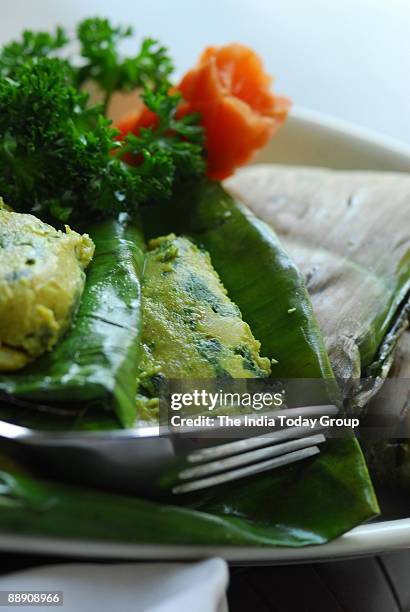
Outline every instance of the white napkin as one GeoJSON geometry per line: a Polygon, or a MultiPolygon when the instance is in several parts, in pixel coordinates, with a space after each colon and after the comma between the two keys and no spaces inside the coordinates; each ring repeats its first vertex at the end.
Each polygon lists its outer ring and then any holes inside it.
{"type": "MultiPolygon", "coordinates": [[[[38,567],[5,575],[0,578],[0,590],[63,591],[64,603],[62,607],[38,606],[29,609],[69,612],[111,612],[115,610],[122,612],[201,612],[228,612],[225,594],[228,583],[228,570],[225,561],[215,558],[196,563],[160,563],[100,564],[80,563],[38,567]]],[[[13,611],[27,612],[28,606],[12,606],[13,611]]]]}

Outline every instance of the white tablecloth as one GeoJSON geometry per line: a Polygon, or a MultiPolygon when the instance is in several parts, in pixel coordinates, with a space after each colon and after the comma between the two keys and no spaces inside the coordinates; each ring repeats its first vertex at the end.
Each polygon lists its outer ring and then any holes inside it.
{"type": "MultiPolygon", "coordinates": [[[[91,564],[85,563],[45,566],[5,575],[0,578],[0,590],[50,591],[54,590],[63,591],[64,603],[63,607],[51,607],[37,606],[35,610],[50,610],[71,612],[228,612],[225,594],[228,582],[228,572],[226,563],[220,559],[210,559],[205,561],[191,564],[170,563],[138,564],[91,564]]],[[[28,606],[12,606],[14,612],[27,612],[28,606]]]]}

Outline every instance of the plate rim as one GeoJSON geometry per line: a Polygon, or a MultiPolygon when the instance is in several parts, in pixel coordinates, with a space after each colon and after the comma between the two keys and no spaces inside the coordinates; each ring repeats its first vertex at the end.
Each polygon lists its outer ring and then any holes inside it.
{"type": "Polygon", "coordinates": [[[281,564],[315,562],[379,554],[388,550],[410,549],[410,519],[398,519],[390,521],[362,525],[327,543],[302,547],[279,547],[184,545],[143,544],[97,540],[54,538],[46,536],[33,536],[22,534],[13,534],[0,532],[0,549],[8,552],[42,554],[69,557],[155,561],[190,561],[215,557],[224,558],[228,563],[242,565],[257,564],[281,564]]]}
{"type": "Polygon", "coordinates": [[[337,132],[345,136],[347,135],[354,139],[364,141],[371,145],[389,149],[390,151],[407,158],[410,164],[410,144],[399,140],[372,129],[367,128],[350,121],[298,105],[294,105],[291,109],[289,116],[289,120],[295,119],[305,123],[316,124],[330,131],[337,132]]]}

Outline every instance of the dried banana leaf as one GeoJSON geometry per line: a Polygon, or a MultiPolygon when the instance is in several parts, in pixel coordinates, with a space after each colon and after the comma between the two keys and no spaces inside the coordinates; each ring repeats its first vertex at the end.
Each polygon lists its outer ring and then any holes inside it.
{"type": "Polygon", "coordinates": [[[376,484],[390,489],[405,490],[410,491],[410,339],[410,332],[406,332],[400,338],[392,367],[385,385],[380,393],[373,398],[368,407],[368,418],[384,416],[388,417],[388,427],[384,427],[380,436],[375,439],[371,436],[362,438],[361,442],[370,471],[376,484]]]}
{"type": "Polygon", "coordinates": [[[410,176],[404,174],[365,172],[349,172],[268,165],[257,165],[248,167],[226,182],[226,188],[247,203],[254,213],[273,227],[305,276],[315,313],[319,322],[336,376],[342,379],[355,379],[368,375],[374,376],[376,389],[378,385],[377,378],[385,376],[391,363],[393,349],[406,324],[410,285],[410,176]]]}
{"type": "MultiPolygon", "coordinates": [[[[124,220],[105,222],[88,231],[97,245],[94,258],[87,272],[87,279],[80,307],[72,327],[56,347],[50,352],[17,373],[0,376],[0,392],[7,395],[10,403],[15,399],[33,402],[33,409],[42,404],[50,405],[56,409],[64,410],[69,401],[69,410],[82,410],[88,402],[115,411],[123,426],[131,426],[135,419],[136,373],[140,331],[140,279],[143,263],[143,241],[141,233],[135,225],[124,220]]],[[[16,404],[16,414],[20,410],[16,404]]]]}

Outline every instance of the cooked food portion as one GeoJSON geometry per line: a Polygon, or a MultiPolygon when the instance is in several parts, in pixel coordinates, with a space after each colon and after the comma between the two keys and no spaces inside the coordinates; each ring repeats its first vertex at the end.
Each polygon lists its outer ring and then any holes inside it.
{"type": "MultiPolygon", "coordinates": [[[[73,323],[54,348],[28,367],[16,372],[0,373],[0,394],[5,393],[9,396],[12,418],[24,419],[21,403],[27,406],[29,427],[42,429],[48,426],[62,428],[92,428],[97,429],[116,426],[111,417],[115,416],[123,427],[133,426],[136,417],[135,398],[137,387],[137,363],[140,343],[141,287],[145,247],[141,231],[131,219],[124,217],[116,220],[99,222],[88,229],[96,249],[92,263],[87,270],[85,285],[73,323]],[[19,410],[13,410],[13,403],[21,406],[19,410]],[[37,408],[39,402],[42,410],[37,408]]],[[[77,236],[80,255],[87,243],[84,238],[82,245],[77,236]]],[[[75,261],[72,250],[67,249],[75,271],[75,261]]],[[[83,255],[90,255],[86,250],[83,255]]]]}
{"type": "Polygon", "coordinates": [[[243,320],[239,309],[229,298],[225,289],[212,265],[209,254],[201,250],[188,239],[171,234],[151,241],[147,255],[143,288],[143,352],[139,374],[140,391],[152,397],[156,395],[156,383],[161,377],[201,379],[218,377],[241,378],[267,377],[270,372],[270,360],[259,355],[260,343],[254,337],[248,324],[243,320]]]}
{"type": "Polygon", "coordinates": [[[85,279],[84,270],[92,258],[94,250],[94,244],[88,235],[80,235],[66,226],[66,232],[59,231],[28,214],[20,214],[7,210],[0,202],[0,371],[11,371],[19,369],[46,351],[51,349],[68,327],[74,315],[84,287],[85,279]]]}

